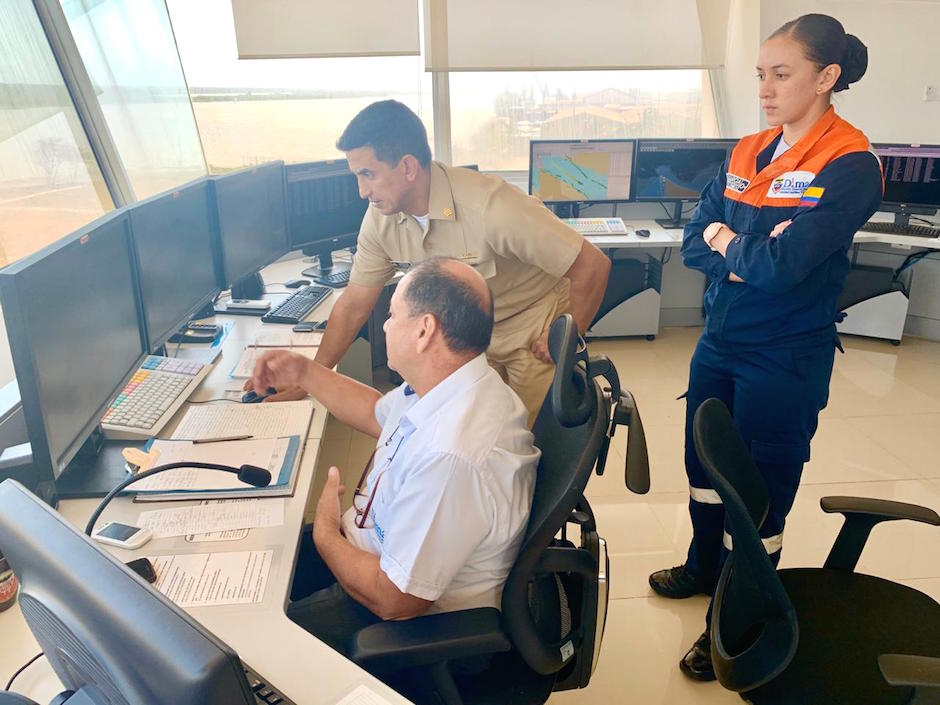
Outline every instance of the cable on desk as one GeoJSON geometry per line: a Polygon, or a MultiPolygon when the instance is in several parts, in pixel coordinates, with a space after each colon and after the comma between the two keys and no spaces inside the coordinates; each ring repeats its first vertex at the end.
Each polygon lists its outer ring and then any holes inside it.
{"type": "Polygon", "coordinates": [[[9,692],[15,679],[31,665],[45,654],[41,652],[33,657],[17,670],[11,677],[5,686],[4,691],[9,692]]]}
{"type": "Polygon", "coordinates": [[[931,227],[940,227],[940,224],[937,223],[925,218],[917,216],[912,215],[909,220],[915,220],[921,223],[931,227]]]}

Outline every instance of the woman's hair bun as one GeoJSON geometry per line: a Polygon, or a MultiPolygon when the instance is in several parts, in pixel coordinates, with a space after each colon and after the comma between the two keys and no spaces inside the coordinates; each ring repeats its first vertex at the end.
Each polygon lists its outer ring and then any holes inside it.
{"type": "Polygon", "coordinates": [[[858,81],[866,72],[868,63],[868,53],[867,48],[855,35],[846,34],[846,43],[842,59],[839,63],[842,70],[840,77],[833,88],[834,92],[847,90],[851,84],[858,81]]]}

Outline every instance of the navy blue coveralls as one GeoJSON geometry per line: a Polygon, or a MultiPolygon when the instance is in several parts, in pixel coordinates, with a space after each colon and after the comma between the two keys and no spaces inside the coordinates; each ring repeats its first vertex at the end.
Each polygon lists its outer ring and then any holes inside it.
{"type": "Polygon", "coordinates": [[[836,115],[831,106],[810,131],[778,158],[771,161],[783,131],[778,127],[741,139],[727,163],[704,192],[692,220],[685,230],[681,252],[686,266],[704,272],[708,281],[705,297],[706,324],[691,361],[686,417],[685,462],[690,485],[689,509],[694,530],[685,568],[707,585],[714,585],[731,536],[724,535],[724,514],[720,499],[709,483],[695,453],[692,431],[693,414],[703,401],[713,396],[726,403],[769,488],[770,509],[760,533],[774,565],[779,561],[785,518],[793,503],[804,463],[810,459],[810,442],[816,430],[819,411],[826,406],[836,346],[837,301],[850,268],[849,252],[854,234],[878,207],[884,191],[881,170],[864,134],[836,115]],[[711,250],[701,238],[704,228],[717,220],[736,233],[724,256],[711,250]],[[775,225],[790,218],[793,222],[774,239],[769,236],[775,225]],[[731,271],[744,280],[743,284],[728,281],[731,271]]]}

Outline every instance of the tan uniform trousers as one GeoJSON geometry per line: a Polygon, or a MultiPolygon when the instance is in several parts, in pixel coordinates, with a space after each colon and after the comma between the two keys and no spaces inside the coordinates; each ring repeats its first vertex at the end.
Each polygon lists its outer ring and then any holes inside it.
{"type": "Polygon", "coordinates": [[[562,279],[556,287],[538,303],[495,325],[490,346],[486,354],[489,363],[518,395],[529,412],[529,428],[533,425],[554,376],[554,365],[540,360],[532,353],[531,346],[551,325],[562,314],[569,311],[570,305],[567,280],[562,279]]]}

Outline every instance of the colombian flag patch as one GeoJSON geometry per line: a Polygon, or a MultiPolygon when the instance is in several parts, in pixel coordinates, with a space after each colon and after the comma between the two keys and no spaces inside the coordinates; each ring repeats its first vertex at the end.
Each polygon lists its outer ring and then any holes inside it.
{"type": "Polygon", "coordinates": [[[807,187],[804,191],[798,204],[798,207],[813,207],[817,205],[825,190],[823,187],[807,187]]]}

